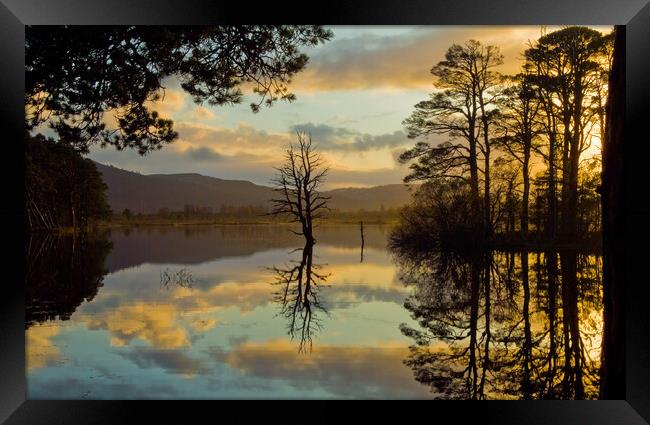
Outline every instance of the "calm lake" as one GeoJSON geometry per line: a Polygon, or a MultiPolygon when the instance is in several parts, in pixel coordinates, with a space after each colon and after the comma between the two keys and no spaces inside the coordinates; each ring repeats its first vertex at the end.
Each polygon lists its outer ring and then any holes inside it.
{"type": "Polygon", "coordinates": [[[600,255],[579,253],[491,252],[468,255],[438,253],[406,258],[387,250],[390,227],[366,225],[363,252],[358,225],[322,225],[316,229],[313,252],[304,252],[302,240],[283,225],[228,225],[218,226],[124,228],[80,237],[32,236],[27,245],[26,334],[28,399],[417,398],[595,398],[597,394],[602,318],[600,255]]]}

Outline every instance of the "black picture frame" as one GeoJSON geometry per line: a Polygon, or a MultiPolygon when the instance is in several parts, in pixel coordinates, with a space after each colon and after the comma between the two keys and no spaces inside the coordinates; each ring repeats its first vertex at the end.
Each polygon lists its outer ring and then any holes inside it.
{"type": "MultiPolygon", "coordinates": [[[[223,412],[237,415],[245,423],[267,418],[280,409],[251,409],[204,403],[197,405],[157,402],[140,403],[119,401],[52,401],[26,400],[25,366],[23,188],[24,163],[21,140],[24,130],[24,27],[33,24],[141,24],[310,23],[333,25],[371,24],[462,25],[584,24],[591,25],[626,25],[626,123],[625,156],[627,269],[626,274],[626,399],[595,401],[491,401],[463,405],[438,402],[434,405],[402,410],[384,402],[363,408],[364,416],[372,412],[419,413],[433,420],[451,414],[461,422],[473,418],[496,424],[647,424],[650,420],[650,309],[647,305],[650,283],[645,276],[648,248],[650,199],[647,195],[650,181],[650,140],[645,128],[650,82],[650,7],[646,0],[543,0],[471,1],[467,0],[333,1],[294,5],[276,2],[259,3],[200,0],[131,0],[0,0],[0,117],[3,140],[2,217],[5,227],[5,247],[0,314],[0,419],[8,424],[75,423],[133,423],[135,413],[145,414],[149,422],[156,418],[186,423],[206,412],[213,419],[230,417],[223,412]]],[[[318,408],[318,419],[341,416],[337,409],[318,408]]]]}

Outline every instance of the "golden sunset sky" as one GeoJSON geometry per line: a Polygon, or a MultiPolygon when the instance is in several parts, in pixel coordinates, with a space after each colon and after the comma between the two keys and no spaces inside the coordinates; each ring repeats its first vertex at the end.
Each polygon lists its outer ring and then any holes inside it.
{"type": "MultiPolygon", "coordinates": [[[[355,27],[331,27],[335,37],[324,45],[302,50],[311,57],[307,66],[289,86],[298,98],[293,103],[280,102],[255,114],[247,106],[257,98],[249,94],[240,105],[215,107],[195,104],[174,79],[167,80],[164,100],[154,106],[161,114],[174,120],[180,139],[161,150],[142,157],[135,152],[94,147],[89,156],[96,161],[145,174],[164,173],[195,173],[227,179],[249,180],[259,184],[268,185],[288,143],[295,139],[295,130],[311,131],[313,140],[330,164],[331,170],[325,188],[370,186],[400,182],[407,173],[407,167],[397,162],[397,156],[415,142],[406,137],[401,122],[412,113],[414,104],[427,98],[432,89],[431,67],[444,58],[445,51],[454,43],[461,43],[473,39],[500,47],[506,60],[500,70],[504,73],[516,73],[521,65],[523,52],[529,43],[540,37],[542,26],[507,27],[405,26],[359,26],[355,27]]],[[[612,27],[593,27],[603,32],[610,32],[612,27]]],[[[547,26],[547,32],[558,28],[547,26]]]]}

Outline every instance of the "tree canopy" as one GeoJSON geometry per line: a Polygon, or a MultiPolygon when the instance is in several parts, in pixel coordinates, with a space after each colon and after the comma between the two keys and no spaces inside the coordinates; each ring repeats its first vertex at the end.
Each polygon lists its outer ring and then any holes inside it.
{"type": "Polygon", "coordinates": [[[523,65],[518,75],[504,76],[497,71],[504,60],[497,47],[471,40],[450,46],[443,59],[433,66],[434,88],[428,99],[415,104],[412,114],[402,122],[409,137],[416,143],[400,155],[400,162],[409,164],[410,172],[404,182],[421,181],[451,188],[449,181],[466,182],[471,189],[472,210],[465,219],[476,229],[483,229],[486,241],[500,228],[511,234],[515,232],[514,209],[518,209],[520,217],[519,239],[529,239],[530,202],[535,202],[538,218],[534,231],[551,241],[560,240],[569,243],[598,230],[598,205],[593,200],[591,172],[586,165],[591,159],[584,154],[605,137],[605,103],[611,56],[612,36],[586,27],[572,26],[548,33],[529,43],[522,56],[523,65]]]}
{"type": "Polygon", "coordinates": [[[288,87],[292,77],[306,66],[309,57],[298,49],[303,46],[314,46],[331,38],[332,32],[319,26],[91,26],[27,26],[25,55],[27,124],[29,130],[47,122],[62,141],[85,153],[92,144],[112,145],[118,149],[132,148],[143,154],[172,142],[178,137],[171,120],[163,118],[147,105],[164,97],[163,79],[172,76],[176,77],[195,102],[220,105],[241,103],[244,96],[243,88],[250,88],[260,99],[250,105],[254,113],[264,104],[269,106],[278,100],[293,101],[295,97],[288,87]],[[108,128],[104,115],[112,111],[117,121],[116,128],[108,128]]]}

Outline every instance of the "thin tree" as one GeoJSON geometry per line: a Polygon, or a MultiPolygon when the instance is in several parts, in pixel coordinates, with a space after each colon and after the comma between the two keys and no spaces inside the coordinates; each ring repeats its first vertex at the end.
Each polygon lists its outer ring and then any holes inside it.
{"type": "Polygon", "coordinates": [[[532,45],[525,53],[527,63],[532,72],[530,78],[536,94],[536,98],[540,105],[540,114],[539,121],[546,138],[546,143],[539,147],[536,152],[547,162],[546,182],[547,186],[546,194],[547,214],[544,224],[546,236],[552,241],[556,239],[558,223],[557,190],[558,172],[557,165],[559,146],[559,131],[560,125],[559,120],[560,112],[559,102],[555,100],[554,86],[556,78],[552,76],[550,62],[546,60],[544,53],[534,49],[532,45]]]}
{"type": "Polygon", "coordinates": [[[503,63],[503,57],[498,47],[490,45],[482,46],[478,41],[470,41],[468,45],[471,51],[477,79],[477,88],[476,92],[480,113],[482,142],[479,146],[483,154],[484,194],[483,198],[484,204],[483,208],[485,231],[490,236],[494,230],[491,215],[490,184],[490,172],[492,144],[490,127],[495,123],[495,119],[498,115],[498,111],[495,107],[501,96],[500,86],[504,77],[493,69],[503,63]]]}
{"type": "Polygon", "coordinates": [[[504,91],[505,96],[502,100],[502,109],[499,127],[501,134],[497,140],[502,148],[514,159],[521,164],[521,174],[523,182],[523,190],[520,217],[520,229],[523,239],[528,236],[529,218],[530,178],[531,159],[534,147],[534,142],[540,131],[537,121],[541,102],[537,101],[528,73],[529,69],[524,69],[524,73],[514,77],[514,85],[504,91]]]}
{"type": "Polygon", "coordinates": [[[430,71],[436,78],[434,86],[437,90],[431,94],[430,99],[416,104],[413,114],[403,122],[410,138],[427,137],[431,135],[441,135],[449,137],[448,141],[433,146],[424,141],[420,141],[412,148],[402,154],[400,158],[401,162],[418,161],[411,165],[412,172],[404,181],[421,180],[429,180],[439,178],[458,178],[468,181],[471,187],[473,210],[476,216],[471,218],[476,226],[482,222],[487,230],[490,226],[489,196],[490,127],[493,117],[493,104],[496,99],[495,87],[500,81],[498,74],[492,69],[502,63],[502,57],[496,46],[483,46],[479,41],[471,40],[462,45],[453,44],[448,50],[444,60],[435,65],[430,71]],[[481,211],[480,179],[479,174],[482,170],[484,178],[484,218],[477,214],[481,211]],[[484,170],[479,167],[480,153],[484,161],[484,170]]]}
{"type": "Polygon", "coordinates": [[[288,216],[292,222],[300,223],[301,231],[292,231],[305,237],[307,244],[313,244],[315,240],[313,234],[314,220],[322,218],[325,211],[329,210],[327,202],[330,198],[319,193],[319,189],[328,173],[328,169],[322,156],[316,152],[312,143],[311,134],[297,132],[297,144],[291,144],[285,153],[283,166],[276,168],[278,173],[273,182],[277,196],[272,201],[273,206],[270,214],[288,216]]]}

